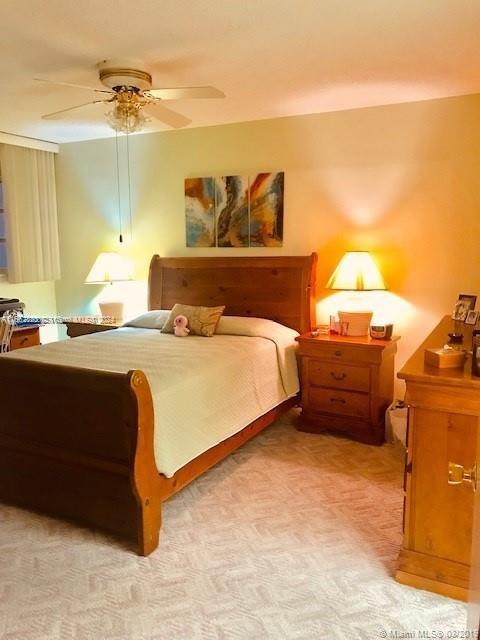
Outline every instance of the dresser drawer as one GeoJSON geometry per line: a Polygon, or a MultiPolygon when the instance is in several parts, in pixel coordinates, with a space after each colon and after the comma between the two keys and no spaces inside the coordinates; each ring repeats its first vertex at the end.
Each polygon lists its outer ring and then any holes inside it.
{"type": "Polygon", "coordinates": [[[308,386],[308,406],[311,410],[324,412],[361,418],[369,418],[370,414],[370,397],[366,394],[326,388],[320,387],[308,386]]]}
{"type": "Polygon", "coordinates": [[[39,331],[37,327],[33,329],[25,329],[18,331],[14,331],[11,338],[10,345],[10,350],[14,350],[38,345],[40,344],[39,335],[39,331]]]}
{"type": "Polygon", "coordinates": [[[309,359],[308,364],[308,379],[311,385],[325,386],[337,389],[347,389],[355,391],[368,392],[370,388],[370,369],[367,367],[360,367],[344,364],[340,364],[314,359],[309,359]]]}

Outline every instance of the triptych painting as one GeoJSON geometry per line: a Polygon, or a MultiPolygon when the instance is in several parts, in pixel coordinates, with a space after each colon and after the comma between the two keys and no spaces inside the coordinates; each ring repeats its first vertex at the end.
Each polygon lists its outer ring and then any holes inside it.
{"type": "Polygon", "coordinates": [[[185,179],[186,240],[188,247],[280,247],[283,242],[283,218],[284,172],[260,173],[253,176],[230,176],[195,178],[185,179]]]}

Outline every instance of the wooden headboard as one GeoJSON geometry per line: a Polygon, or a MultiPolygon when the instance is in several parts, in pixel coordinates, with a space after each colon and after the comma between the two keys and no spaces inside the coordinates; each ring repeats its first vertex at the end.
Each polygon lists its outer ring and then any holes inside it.
{"type": "Polygon", "coordinates": [[[315,313],[314,302],[317,254],[313,253],[309,256],[238,257],[162,258],[155,254],[150,263],[148,309],[171,309],[175,303],[210,306],[226,305],[225,315],[260,317],[276,321],[303,333],[310,330],[315,325],[315,313]]]}

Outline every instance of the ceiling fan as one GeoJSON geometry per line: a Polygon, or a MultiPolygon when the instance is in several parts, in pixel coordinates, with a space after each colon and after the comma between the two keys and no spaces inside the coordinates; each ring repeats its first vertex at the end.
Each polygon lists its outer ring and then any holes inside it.
{"type": "Polygon", "coordinates": [[[191,123],[190,119],[177,112],[166,107],[163,102],[167,100],[202,98],[225,98],[224,92],[210,86],[169,88],[152,89],[152,77],[148,72],[139,68],[136,63],[122,60],[106,60],[97,64],[100,82],[109,89],[99,89],[92,87],[65,82],[60,82],[37,78],[35,80],[52,84],[88,90],[105,95],[101,98],[85,103],[43,115],[43,119],[52,120],[61,118],[69,112],[94,104],[104,103],[112,106],[112,110],[106,114],[107,121],[116,132],[132,133],[141,130],[147,121],[146,114],[174,128],[181,128],[191,123]]]}

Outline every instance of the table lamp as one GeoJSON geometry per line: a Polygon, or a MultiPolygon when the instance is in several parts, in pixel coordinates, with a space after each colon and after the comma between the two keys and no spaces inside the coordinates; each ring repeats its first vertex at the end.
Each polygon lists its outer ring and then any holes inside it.
{"type": "MultiPolygon", "coordinates": [[[[104,284],[108,283],[112,286],[114,282],[129,281],[133,279],[131,262],[125,257],[115,252],[102,252],[97,257],[85,280],[85,283],[92,284],[104,284]]],[[[105,296],[102,295],[102,299],[98,301],[101,313],[104,318],[108,317],[113,318],[115,322],[121,321],[123,317],[123,302],[114,299],[114,293],[109,286],[105,296]]]]}
{"type": "MultiPolygon", "coordinates": [[[[336,290],[361,291],[386,290],[385,284],[378,268],[369,252],[363,251],[349,251],[344,255],[327,283],[326,288],[336,290]]],[[[369,326],[374,312],[370,310],[340,311],[338,313],[340,323],[348,323],[346,335],[353,336],[361,336],[368,335],[369,326]]]]}

